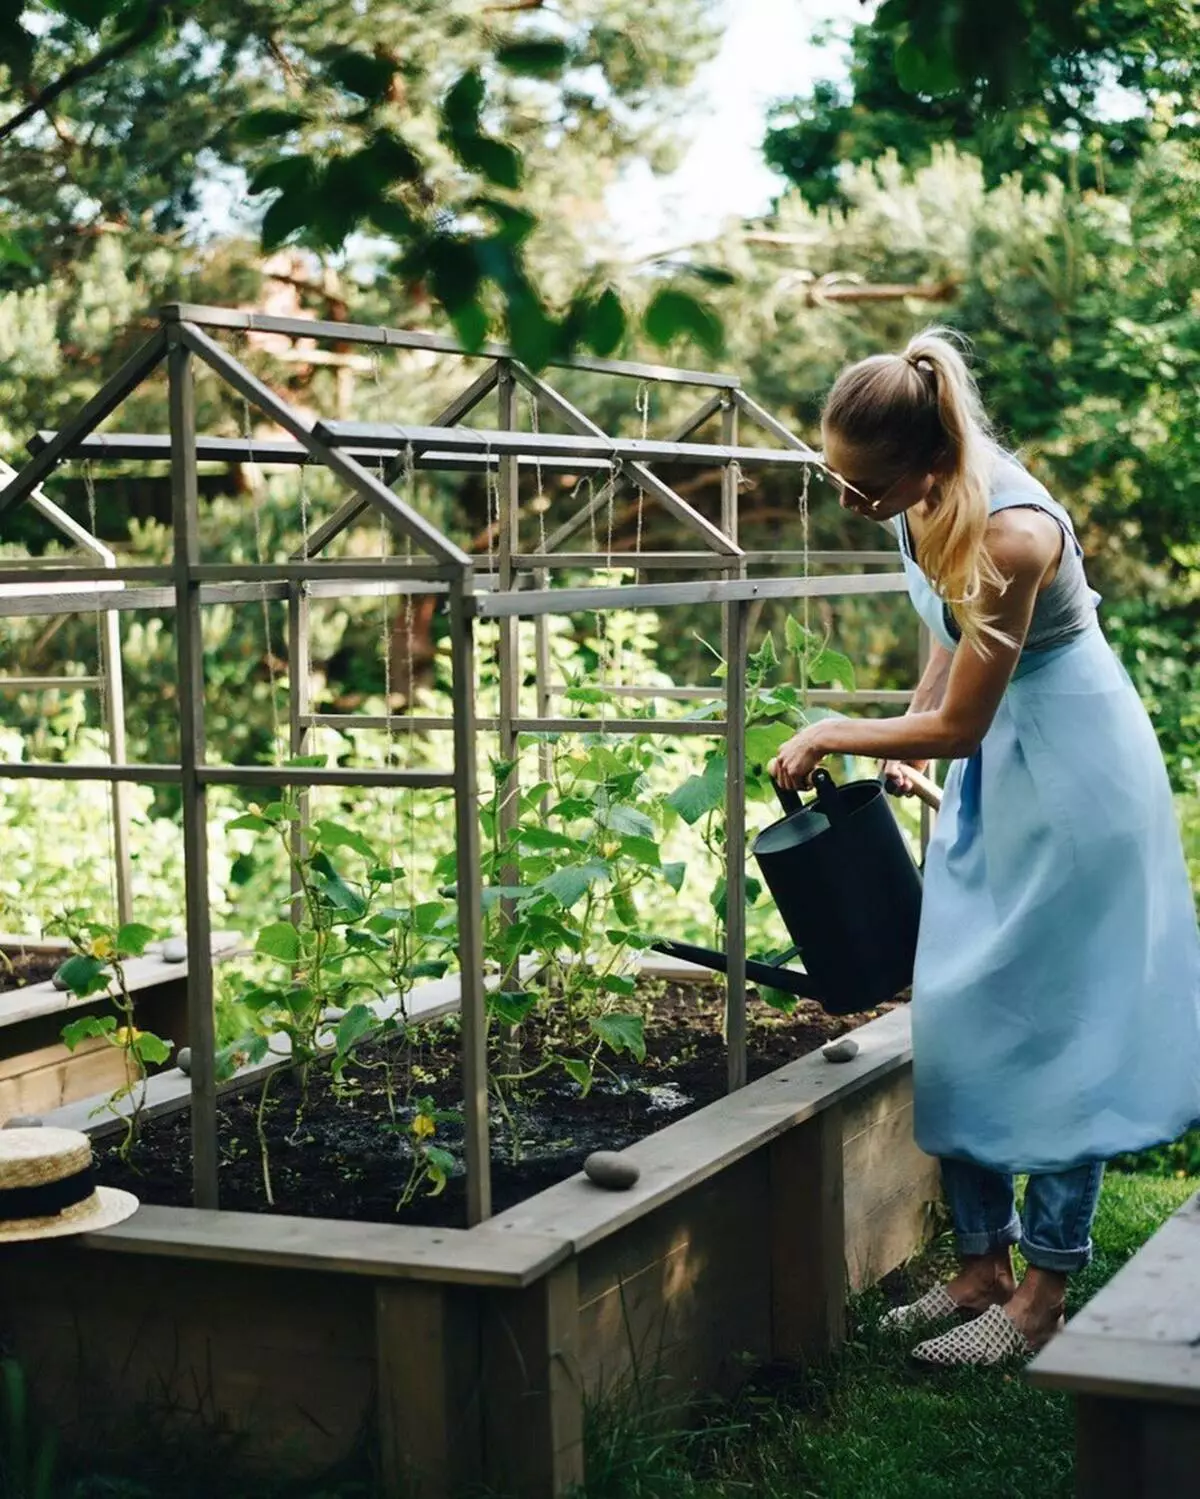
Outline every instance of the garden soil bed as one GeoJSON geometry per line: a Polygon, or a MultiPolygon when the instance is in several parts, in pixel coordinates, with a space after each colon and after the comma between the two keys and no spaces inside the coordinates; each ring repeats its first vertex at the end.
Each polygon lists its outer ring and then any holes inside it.
{"type": "MultiPolygon", "coordinates": [[[[465,1181],[460,1168],[438,1197],[423,1192],[400,1212],[396,1206],[412,1162],[404,1127],[414,1111],[403,1099],[432,1098],[437,1110],[458,1111],[462,1100],[456,1024],[451,1021],[415,1026],[408,1048],[396,1042],[364,1047],[337,1090],[327,1068],[313,1069],[299,1126],[300,1084],[295,1074],[276,1074],[266,1126],[276,1213],[302,1216],[451,1227],[466,1227],[465,1181]],[[389,1112],[385,1079],[389,1067],[398,1104],[395,1123],[389,1112]]],[[[578,1172],[588,1154],[597,1149],[620,1150],[726,1094],[726,1052],[721,1033],[724,988],[716,982],[641,981],[636,999],[647,1015],[645,1063],[606,1054],[612,1073],[597,1070],[596,1084],[587,1096],[557,1067],[523,1086],[513,1111],[520,1145],[494,1103],[492,1110],[493,1211],[500,1212],[578,1172]]],[[[183,1111],[147,1123],[128,1163],[119,1158],[114,1144],[97,1147],[102,1182],[134,1191],[144,1203],[187,1207],[191,1201],[190,1117],[183,1111]]],[[[752,1082],[883,1012],[834,1017],[804,1000],[788,1017],[763,1005],[751,991],[749,1007],[748,1072],[752,1082]]],[[[222,1099],[218,1119],[221,1206],[228,1210],[268,1213],[255,1123],[260,1089],[222,1099]]],[[[543,1054],[535,1026],[528,1025],[515,1071],[536,1066],[543,1054]]],[[[437,1143],[462,1159],[462,1126],[453,1120],[438,1122],[437,1143]]]]}
{"type": "Polygon", "coordinates": [[[48,981],[70,954],[66,951],[49,952],[33,950],[6,953],[6,961],[0,958],[0,994],[21,989],[48,981]]]}

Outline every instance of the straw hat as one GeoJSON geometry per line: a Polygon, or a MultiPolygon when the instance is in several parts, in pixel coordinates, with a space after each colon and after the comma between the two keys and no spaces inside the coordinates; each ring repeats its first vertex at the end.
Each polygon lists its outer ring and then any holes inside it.
{"type": "Polygon", "coordinates": [[[92,1148],[87,1135],[66,1129],[42,1127],[0,1130],[0,1243],[62,1237],[112,1226],[131,1216],[138,1209],[138,1199],[130,1193],[97,1185],[94,1180],[92,1148]]]}

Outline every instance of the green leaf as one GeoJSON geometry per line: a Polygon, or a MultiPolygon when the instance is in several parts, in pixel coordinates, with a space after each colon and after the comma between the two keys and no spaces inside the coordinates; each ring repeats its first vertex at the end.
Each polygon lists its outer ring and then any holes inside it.
{"type": "Polygon", "coordinates": [[[307,754],[288,757],[283,763],[286,767],[297,768],[324,768],[328,766],[328,756],[323,754],[307,754]]]}
{"type": "Polygon", "coordinates": [[[64,1026],[60,1034],[64,1045],[73,1052],[84,1040],[109,1037],[117,1028],[116,1018],[111,1016],[98,1017],[94,1016],[85,1016],[64,1026]]]}
{"type": "Polygon", "coordinates": [[[235,127],[234,133],[239,140],[248,143],[259,143],[289,134],[309,122],[311,116],[302,112],[277,108],[267,108],[251,112],[241,117],[235,127]]]}
{"type": "Polygon", "coordinates": [[[564,1070],[581,1088],[583,1097],[587,1097],[591,1090],[594,1080],[593,1068],[586,1061],[565,1057],[559,1059],[564,1070]]]}
{"type": "Polygon", "coordinates": [[[259,932],[255,947],[256,952],[284,963],[297,963],[301,957],[301,945],[299,932],[291,922],[279,921],[268,925],[259,932]]]}
{"type": "Polygon", "coordinates": [[[149,1065],[161,1065],[170,1059],[173,1049],[172,1044],[149,1032],[143,1031],[134,1036],[133,1049],[143,1063],[149,1065]]]}
{"type": "Polygon", "coordinates": [[[593,1032],[615,1052],[628,1051],[640,1062],[645,1061],[646,1051],[643,1018],[639,1015],[625,1014],[592,1017],[589,1023],[593,1032]]]}
{"type": "Polygon", "coordinates": [[[523,846],[534,849],[567,849],[578,850],[586,846],[582,840],[576,839],[552,829],[541,826],[529,826],[518,829],[518,840],[523,846]]]}
{"type": "Polygon", "coordinates": [[[261,167],[250,180],[248,190],[253,196],[275,190],[290,193],[306,193],[312,189],[317,179],[316,167],[312,158],[306,155],[296,155],[280,158],[261,167]]]}
{"type": "Polygon", "coordinates": [[[256,1014],[270,1008],[282,1008],[286,1002],[286,996],[282,990],[264,987],[254,987],[240,996],[238,1002],[256,1014]]]}
{"type": "Polygon", "coordinates": [[[347,1012],[338,1023],[335,1035],[335,1049],[340,1056],[346,1056],[360,1039],[375,1026],[375,1017],[370,1008],[362,1003],[355,1003],[347,1012]]]}
{"type": "Polygon", "coordinates": [[[68,958],[58,969],[55,976],[67,989],[78,997],[84,997],[104,991],[109,987],[110,977],[106,962],[90,955],[79,954],[68,958]]]}
{"type": "Polygon", "coordinates": [[[618,804],[598,809],[596,816],[597,823],[616,832],[644,838],[653,837],[655,830],[653,819],[634,807],[618,804]]]}
{"type": "Polygon", "coordinates": [[[689,294],[670,287],[664,287],[655,294],[646,311],[643,321],[644,328],[651,341],[660,347],[665,347],[681,337],[690,339],[711,356],[719,356],[723,349],[724,337],[722,324],[714,312],[689,294]]]}
{"type": "Polygon", "coordinates": [[[771,1008],[784,1014],[790,1015],[797,1007],[798,1001],[797,997],[784,991],[759,985],[757,991],[762,1002],[771,1008]]]}
{"type": "Polygon", "coordinates": [[[312,841],[327,850],[347,848],[374,862],[377,858],[376,852],[368,840],[361,833],[330,820],[321,820],[314,825],[312,841]]]}
{"type": "Polygon", "coordinates": [[[839,652],[824,648],[809,665],[809,677],[815,683],[835,683],[850,691],[855,689],[856,680],[854,668],[849,658],[839,652]]]}
{"type": "Polygon", "coordinates": [[[656,869],[661,867],[661,857],[658,844],[651,838],[627,836],[621,839],[621,851],[622,855],[645,867],[656,869]]]}
{"type": "Polygon", "coordinates": [[[636,985],[636,979],[629,975],[608,974],[601,979],[600,987],[603,991],[628,996],[634,993],[636,985]]]}
{"type": "Polygon", "coordinates": [[[490,993],[487,998],[487,1010],[504,1024],[514,1026],[522,1024],[534,1009],[537,1003],[536,995],[526,992],[511,992],[499,991],[490,993]]]}
{"type": "Polygon", "coordinates": [[[238,831],[243,830],[259,833],[273,831],[274,824],[257,814],[247,813],[231,820],[226,826],[226,831],[238,831]]]}
{"type": "Polygon", "coordinates": [[[312,857],[310,864],[314,883],[323,899],[338,912],[351,919],[356,919],[364,915],[367,908],[366,903],[362,896],[344,881],[326,854],[322,852],[312,857]]]}
{"type": "Polygon", "coordinates": [[[32,257],[16,239],[9,235],[0,233],[0,262],[17,265],[27,268],[32,268],[34,264],[32,257]]]}
{"type": "Polygon", "coordinates": [[[783,723],[755,725],[747,729],[745,737],[745,748],[747,764],[753,767],[766,765],[777,753],[784,743],[793,736],[795,731],[791,725],[783,723]]]}
{"type": "Polygon", "coordinates": [[[929,54],[907,37],[895,49],[895,66],[896,78],[902,89],[909,93],[937,96],[955,92],[960,84],[952,56],[943,44],[929,54]]]}
{"type": "Polygon", "coordinates": [[[350,50],[339,50],[326,62],[326,70],[330,77],[344,89],[372,103],[382,102],[390,93],[395,73],[395,64],[389,60],[350,50]]]}
{"type": "Polygon", "coordinates": [[[560,74],[568,62],[569,49],[563,41],[550,37],[530,37],[502,44],[494,54],[498,64],[512,73],[552,80],[560,74]]]}
{"type": "Polygon", "coordinates": [[[663,876],[672,889],[677,893],[681,890],[686,873],[687,863],[679,860],[662,865],[662,872],[663,876]]]}
{"type": "Polygon", "coordinates": [[[154,939],[156,934],[153,928],[139,923],[128,923],[119,927],[116,937],[116,948],[119,956],[142,956],[148,943],[154,939]]]}
{"type": "Polygon", "coordinates": [[[536,887],[540,892],[550,895],[565,909],[569,909],[579,901],[597,880],[606,877],[609,872],[608,865],[601,861],[596,860],[580,865],[567,866],[549,876],[536,887]]]}
{"type": "Polygon", "coordinates": [[[772,632],[768,631],[765,636],[758,650],[750,654],[749,661],[751,672],[761,680],[770,672],[778,667],[780,663],[772,632]]]}
{"type": "Polygon", "coordinates": [[[679,814],[688,825],[693,825],[710,812],[724,804],[725,794],[726,761],[724,755],[716,755],[709,760],[702,774],[692,776],[666,798],[666,804],[679,814]]]}
{"type": "Polygon", "coordinates": [[[473,69],[460,77],[447,94],[442,105],[442,116],[446,130],[453,135],[477,135],[480,128],[480,116],[486,92],[482,76],[478,70],[473,69]]]}
{"type": "Polygon", "coordinates": [[[512,145],[480,135],[455,137],[453,141],[454,152],[463,166],[481,175],[496,186],[514,190],[520,186],[522,174],[522,157],[512,145]]]}
{"type": "Polygon", "coordinates": [[[585,344],[600,358],[610,357],[618,348],[624,339],[627,323],[626,314],[618,293],[609,286],[587,305],[584,319],[582,337],[585,344]]]}
{"type": "Polygon", "coordinates": [[[789,651],[798,654],[803,654],[814,637],[814,632],[807,628],[793,616],[789,615],[785,620],[785,644],[789,651]]]}
{"type": "Polygon", "coordinates": [[[444,960],[436,960],[430,959],[420,961],[412,965],[409,971],[409,976],[413,979],[421,979],[426,978],[439,979],[445,975],[449,968],[449,963],[444,960]]]}

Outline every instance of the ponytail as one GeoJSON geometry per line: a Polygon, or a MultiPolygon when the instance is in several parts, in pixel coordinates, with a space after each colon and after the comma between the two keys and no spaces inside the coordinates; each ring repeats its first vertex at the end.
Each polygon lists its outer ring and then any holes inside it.
{"type": "Polygon", "coordinates": [[[948,604],[964,639],[985,655],[988,639],[1005,642],[1007,638],[992,626],[982,607],[985,588],[1004,590],[1006,581],[985,549],[991,476],[996,450],[975,382],[948,330],[930,329],[914,337],[900,355],[878,355],[851,366],[839,377],[826,404],[822,421],[864,456],[882,478],[895,478],[923,468],[938,475],[939,499],[922,531],[916,560],[941,598],[948,604]]]}

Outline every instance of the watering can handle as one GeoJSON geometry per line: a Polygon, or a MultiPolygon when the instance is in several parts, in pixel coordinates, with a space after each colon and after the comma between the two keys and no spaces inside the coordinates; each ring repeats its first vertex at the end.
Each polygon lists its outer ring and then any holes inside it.
{"type": "Polygon", "coordinates": [[[942,789],[933,781],[911,767],[906,767],[906,774],[909,781],[917,798],[934,811],[940,810],[943,798],[942,789]]]}
{"type": "MultiPolygon", "coordinates": [[[[817,794],[816,803],[832,823],[839,818],[842,811],[837,795],[836,785],[830,773],[819,766],[812,774],[812,785],[817,794]]],[[[773,759],[767,768],[779,802],[786,816],[804,809],[804,805],[797,791],[780,786],[774,775],[776,763],[773,759]]]]}
{"type": "Polygon", "coordinates": [[[774,778],[773,773],[775,762],[772,761],[768,772],[772,774],[772,785],[783,812],[786,817],[803,810],[803,804],[798,793],[794,790],[782,787],[774,778]]]}

